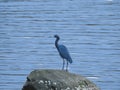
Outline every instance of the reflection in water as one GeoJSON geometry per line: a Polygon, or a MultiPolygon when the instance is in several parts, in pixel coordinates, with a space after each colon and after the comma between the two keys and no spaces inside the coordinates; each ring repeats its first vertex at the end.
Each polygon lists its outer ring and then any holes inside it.
{"type": "Polygon", "coordinates": [[[95,82],[101,89],[105,90],[109,90],[109,86],[112,86],[112,90],[119,90],[119,81],[120,67],[119,69],[120,61],[119,62],[120,54],[120,39],[119,41],[120,35],[119,26],[120,20],[119,15],[120,17],[119,7],[120,9],[120,2],[116,0],[111,4],[107,4],[105,0],[95,0],[97,1],[88,0],[87,2],[83,0],[68,0],[66,1],[62,0],[58,1],[54,0],[24,0],[1,0],[0,7],[0,81],[0,90],[14,90],[21,89],[26,79],[26,77],[29,73],[31,71],[38,68],[43,69],[49,68],[56,69],[61,69],[62,61],[58,54],[54,45],[54,34],[59,34],[61,38],[61,43],[67,46],[73,59],[74,63],[70,65],[69,71],[80,74],[87,77],[91,80],[95,82]]]}

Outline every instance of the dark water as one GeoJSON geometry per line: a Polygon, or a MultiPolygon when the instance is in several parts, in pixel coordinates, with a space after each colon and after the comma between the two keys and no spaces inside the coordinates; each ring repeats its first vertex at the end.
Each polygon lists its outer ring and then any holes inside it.
{"type": "Polygon", "coordinates": [[[57,51],[54,45],[55,38],[52,36],[55,34],[59,34],[61,37],[61,43],[67,46],[73,59],[74,63],[70,65],[69,70],[71,72],[80,74],[87,77],[99,86],[103,90],[120,90],[120,0],[112,0],[114,1],[106,0],[0,0],[0,90],[21,90],[24,83],[29,72],[35,69],[44,69],[48,68],[57,69],[61,69],[62,64],[62,60],[59,56],[57,51]]]}

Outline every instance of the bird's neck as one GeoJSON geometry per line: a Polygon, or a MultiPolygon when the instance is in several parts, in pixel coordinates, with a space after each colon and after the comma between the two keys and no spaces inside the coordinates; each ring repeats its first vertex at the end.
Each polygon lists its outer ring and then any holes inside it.
{"type": "Polygon", "coordinates": [[[55,42],[55,45],[57,49],[58,47],[58,43],[59,39],[57,38],[55,42]]]}

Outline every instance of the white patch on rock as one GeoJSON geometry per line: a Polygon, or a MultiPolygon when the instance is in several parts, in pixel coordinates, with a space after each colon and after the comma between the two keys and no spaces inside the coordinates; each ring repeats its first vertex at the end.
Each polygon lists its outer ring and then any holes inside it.
{"type": "Polygon", "coordinates": [[[41,84],[39,83],[45,83],[43,82],[45,81],[41,80],[37,83],[41,84]]]}

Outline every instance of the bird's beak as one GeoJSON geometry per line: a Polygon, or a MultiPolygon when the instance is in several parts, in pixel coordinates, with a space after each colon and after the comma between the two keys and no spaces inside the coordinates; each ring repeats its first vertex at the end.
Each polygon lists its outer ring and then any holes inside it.
{"type": "Polygon", "coordinates": [[[56,38],[56,35],[53,36],[56,38]]]}

